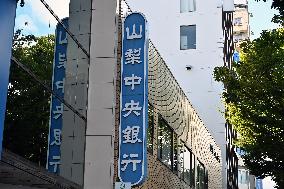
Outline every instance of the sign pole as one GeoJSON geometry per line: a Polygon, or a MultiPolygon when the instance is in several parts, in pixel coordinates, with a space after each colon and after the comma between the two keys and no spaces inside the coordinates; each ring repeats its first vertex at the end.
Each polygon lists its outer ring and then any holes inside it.
{"type": "Polygon", "coordinates": [[[0,20],[1,18],[0,27],[0,39],[1,43],[0,48],[0,160],[2,156],[2,145],[4,126],[6,107],[7,96],[9,80],[10,65],[11,59],[12,47],[12,43],[14,30],[16,11],[17,1],[15,0],[1,0],[0,3],[0,20]]]}

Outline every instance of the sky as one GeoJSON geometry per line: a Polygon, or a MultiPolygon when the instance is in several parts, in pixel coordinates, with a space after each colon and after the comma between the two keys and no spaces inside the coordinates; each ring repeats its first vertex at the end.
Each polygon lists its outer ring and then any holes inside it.
{"type": "Polygon", "coordinates": [[[278,25],[274,23],[271,22],[271,20],[274,14],[277,14],[277,11],[273,9],[270,8],[272,3],[272,0],[267,0],[267,2],[261,2],[263,1],[257,2],[254,0],[248,0],[249,4],[249,12],[252,13],[253,17],[250,17],[250,23],[251,31],[255,34],[250,37],[253,39],[254,39],[260,36],[261,31],[264,30],[277,28],[278,25]]]}
{"type": "MultiPolygon", "coordinates": [[[[19,7],[17,8],[16,29],[23,29],[24,34],[33,34],[37,36],[45,35],[50,34],[54,34],[55,27],[57,22],[42,4],[39,0],[25,0],[26,4],[23,8],[19,7]]],[[[259,37],[262,30],[277,28],[276,24],[271,23],[271,20],[276,11],[270,9],[271,4],[272,0],[267,0],[267,2],[257,2],[253,0],[249,0],[249,12],[252,13],[253,17],[250,17],[250,21],[251,31],[255,34],[250,37],[253,39],[259,37]]],[[[46,1],[60,18],[68,17],[69,5],[69,0],[46,0],[46,1]]],[[[267,178],[263,180],[264,189],[273,189],[274,184],[271,180],[271,178],[267,178]]]]}
{"type": "MultiPolygon", "coordinates": [[[[39,0],[25,0],[25,6],[23,7],[18,6],[17,11],[15,27],[15,29],[23,29],[23,33],[28,34],[33,34],[37,36],[45,35],[49,34],[53,34],[55,33],[54,29],[57,23],[55,19],[44,6],[39,0]]],[[[69,13],[69,0],[45,0],[59,17],[61,18],[68,17],[69,13]]]]}

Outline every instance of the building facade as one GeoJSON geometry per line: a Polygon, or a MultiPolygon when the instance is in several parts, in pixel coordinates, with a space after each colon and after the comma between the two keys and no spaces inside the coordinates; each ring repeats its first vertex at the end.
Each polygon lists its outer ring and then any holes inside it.
{"type": "MultiPolygon", "coordinates": [[[[248,11],[248,1],[246,0],[234,0],[235,10],[233,17],[233,28],[234,44],[235,56],[234,60],[235,62],[239,61],[239,54],[241,50],[240,45],[244,40],[249,40],[250,38],[250,28],[249,19],[251,15],[248,11]]],[[[246,167],[241,156],[244,153],[239,150],[241,149],[234,150],[237,151],[238,165],[238,187],[241,189],[248,189],[255,188],[256,186],[256,180],[255,176],[250,174],[250,172],[246,167]]],[[[234,137],[237,138],[237,134],[234,132],[236,136],[234,137]]]]}
{"type": "MultiPolygon", "coordinates": [[[[233,45],[232,15],[232,13],[226,17],[232,19],[224,21],[223,2],[218,0],[211,1],[179,0],[181,1],[162,0],[153,1],[149,0],[139,1],[131,0],[127,0],[128,5],[135,11],[139,11],[146,15],[151,28],[150,37],[156,45],[169,68],[178,82],[200,117],[213,136],[220,147],[222,152],[223,166],[222,170],[223,188],[227,188],[227,165],[226,161],[227,151],[225,120],[223,115],[224,109],[221,98],[221,94],[223,90],[222,84],[215,81],[213,75],[213,71],[216,66],[226,66],[230,67],[232,61],[233,45]],[[225,38],[225,34],[231,35],[225,38]],[[224,46],[229,49],[224,50],[224,46]]],[[[233,1],[223,1],[225,3],[233,5],[233,1]]]]}
{"type": "MultiPolygon", "coordinates": [[[[117,179],[118,141],[120,78],[121,26],[123,18],[127,13],[131,12],[130,8],[125,1],[118,4],[113,0],[81,1],[70,0],[70,9],[69,28],[90,55],[88,58],[69,37],[68,39],[65,92],[65,100],[87,117],[87,121],[84,121],[67,108],[64,109],[63,120],[61,154],[60,175],[86,188],[113,188],[117,179]]],[[[186,91],[180,86],[182,85],[168,67],[169,65],[153,44],[161,43],[152,41],[149,48],[149,108],[148,153],[148,176],[144,184],[136,188],[211,188],[217,189],[222,188],[222,168],[223,158],[219,144],[206,126],[205,122],[192,105],[186,91]]],[[[150,33],[155,33],[154,26],[149,18],[150,33]]],[[[195,45],[183,42],[182,48],[192,47],[195,45]]],[[[210,76],[209,71],[205,69],[205,73],[210,76]]],[[[194,78],[190,78],[190,82],[194,83],[194,78]]],[[[217,97],[212,101],[212,103],[217,102],[217,97]]],[[[206,82],[212,81],[206,77],[206,82]]],[[[212,87],[220,86],[215,83],[212,87]]],[[[207,102],[206,95],[203,100],[207,102]]],[[[197,83],[191,87],[197,87],[197,83]]],[[[188,27],[183,28],[186,32],[188,27]]],[[[222,31],[216,39],[221,36],[222,31]]],[[[219,53],[217,57],[222,58],[219,53]]],[[[217,58],[213,55],[212,59],[217,58]]]]}
{"type": "Polygon", "coordinates": [[[251,175],[249,170],[246,167],[244,163],[242,158],[240,157],[239,156],[238,167],[238,185],[239,189],[253,189],[257,187],[257,180],[254,175],[251,175]]]}
{"type": "Polygon", "coordinates": [[[246,0],[234,0],[235,8],[233,24],[234,36],[235,50],[239,52],[240,52],[240,43],[245,40],[250,38],[250,28],[249,21],[250,15],[248,11],[248,1],[246,0]]]}

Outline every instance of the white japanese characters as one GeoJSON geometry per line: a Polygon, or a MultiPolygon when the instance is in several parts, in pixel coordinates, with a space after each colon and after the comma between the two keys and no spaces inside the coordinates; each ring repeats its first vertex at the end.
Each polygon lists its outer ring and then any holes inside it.
{"type": "Polygon", "coordinates": [[[67,59],[66,58],[66,53],[59,53],[59,66],[58,64],[57,68],[63,68],[61,67],[65,68],[67,59]]]}
{"type": "Polygon", "coordinates": [[[65,38],[64,36],[64,38],[62,37],[63,31],[59,31],[59,43],[58,41],[59,45],[63,45],[68,43],[67,38],[66,32],[64,31],[65,38]]]}
{"type": "Polygon", "coordinates": [[[135,144],[137,142],[141,142],[143,141],[138,138],[140,127],[138,126],[131,126],[133,127],[127,126],[127,128],[121,132],[123,132],[123,139],[124,137],[123,143],[130,143],[135,144]]]}
{"type": "Polygon", "coordinates": [[[62,93],[64,93],[64,82],[65,84],[64,79],[61,81],[57,81],[55,82],[56,88],[57,90],[61,90],[62,93]]]}
{"type": "Polygon", "coordinates": [[[131,90],[134,90],[135,86],[136,85],[140,85],[140,84],[142,80],[142,78],[134,75],[133,73],[131,77],[125,77],[124,79],[126,87],[127,86],[131,86],[131,90]]]}
{"type": "Polygon", "coordinates": [[[120,116],[119,151],[118,173],[121,183],[131,183],[131,186],[139,184],[143,181],[147,173],[146,141],[147,115],[148,91],[147,86],[148,79],[147,64],[147,53],[148,49],[146,45],[148,44],[146,32],[146,21],[142,14],[138,13],[132,13],[126,17],[123,27],[124,27],[122,48],[121,79],[121,97],[120,116]]]}
{"type": "Polygon", "coordinates": [[[59,129],[54,129],[53,132],[54,137],[54,141],[49,144],[51,145],[55,145],[60,146],[61,144],[61,130],[59,129]]]}
{"type": "MultiPolygon", "coordinates": [[[[47,164],[47,168],[49,172],[55,173],[59,173],[60,164],[61,156],[60,149],[62,137],[62,120],[64,107],[60,100],[53,96],[52,95],[51,106],[50,122],[49,141],[48,153],[47,164]]],[[[66,51],[67,53],[67,33],[61,25],[58,25],[56,31],[56,38],[55,57],[53,71],[53,79],[52,83],[53,85],[53,89],[59,97],[64,98],[64,94],[65,72],[65,68],[67,60],[66,51]]],[[[63,20],[65,26],[69,25],[67,19],[63,20]]]]}
{"type": "Polygon", "coordinates": [[[60,161],[61,157],[59,156],[54,156],[52,157],[53,161],[50,161],[49,164],[51,166],[53,166],[53,171],[55,174],[58,170],[58,166],[60,165],[60,161]]]}
{"type": "Polygon", "coordinates": [[[137,49],[128,49],[125,54],[125,60],[126,58],[125,64],[132,64],[132,65],[136,64],[140,64],[142,62],[141,59],[141,48],[137,49]]]}
{"type": "Polygon", "coordinates": [[[125,171],[130,163],[131,165],[132,163],[132,170],[134,173],[137,169],[137,164],[142,162],[140,161],[142,160],[136,159],[133,158],[138,158],[138,154],[129,154],[131,155],[124,154],[123,157],[123,161],[122,159],[121,164],[124,166],[121,169],[121,171],[125,171]],[[130,159],[125,159],[128,158],[130,159]]]}
{"type": "Polygon", "coordinates": [[[62,116],[63,112],[63,105],[62,102],[60,106],[56,106],[55,109],[57,110],[53,110],[53,118],[56,119],[57,119],[62,116]]]}
{"type": "Polygon", "coordinates": [[[134,113],[136,116],[140,116],[140,112],[142,109],[142,107],[139,107],[139,102],[134,102],[134,100],[131,100],[130,103],[126,103],[125,106],[125,108],[121,111],[126,112],[128,112],[122,116],[127,117],[132,113],[134,113]]]}
{"type": "Polygon", "coordinates": [[[132,28],[132,32],[130,35],[130,31],[129,27],[126,27],[126,29],[127,39],[130,40],[136,39],[140,39],[144,36],[142,34],[143,30],[143,26],[141,24],[140,26],[140,30],[138,35],[136,32],[136,26],[137,25],[133,24],[132,28]]]}

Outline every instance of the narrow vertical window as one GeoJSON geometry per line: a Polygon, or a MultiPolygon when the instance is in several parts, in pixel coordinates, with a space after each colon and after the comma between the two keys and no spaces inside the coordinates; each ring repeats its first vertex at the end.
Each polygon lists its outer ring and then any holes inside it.
{"type": "Polygon", "coordinates": [[[194,188],[195,184],[195,156],[192,152],[191,154],[191,179],[190,177],[191,182],[191,186],[193,186],[194,188]]]}
{"type": "Polygon", "coordinates": [[[209,170],[205,169],[205,189],[208,189],[208,171],[209,170]]]}
{"type": "Polygon", "coordinates": [[[188,25],[186,26],[180,26],[180,49],[183,50],[192,49],[196,49],[196,25],[188,25]]]}
{"type": "Polygon", "coordinates": [[[184,161],[185,159],[184,164],[184,181],[190,185],[190,174],[191,176],[190,172],[191,156],[191,154],[188,148],[186,146],[184,149],[185,153],[184,151],[184,161]]]}
{"type": "Polygon", "coordinates": [[[173,157],[172,159],[173,149],[173,133],[171,129],[163,119],[162,117],[159,117],[159,122],[158,141],[158,158],[167,166],[171,169],[172,169],[172,165],[173,157]]]}
{"type": "Polygon", "coordinates": [[[177,173],[178,171],[178,138],[177,134],[173,132],[173,172],[177,173]]]}
{"type": "Polygon", "coordinates": [[[205,187],[205,170],[204,165],[202,165],[198,160],[197,162],[197,172],[196,185],[196,189],[204,189],[205,187]]]}
{"type": "Polygon", "coordinates": [[[154,126],[154,111],[153,106],[149,104],[148,107],[148,121],[147,138],[147,149],[152,155],[153,153],[153,142],[154,126]]]}
{"type": "Polygon", "coordinates": [[[191,185],[191,178],[192,174],[193,174],[191,170],[192,158],[192,154],[190,150],[185,146],[185,143],[182,143],[180,152],[180,156],[181,162],[180,161],[181,169],[181,174],[180,174],[182,179],[189,185],[191,185]]]}
{"type": "Polygon", "coordinates": [[[192,12],[196,11],[196,4],[195,0],[180,0],[180,12],[183,13],[188,12],[192,12]]]}

